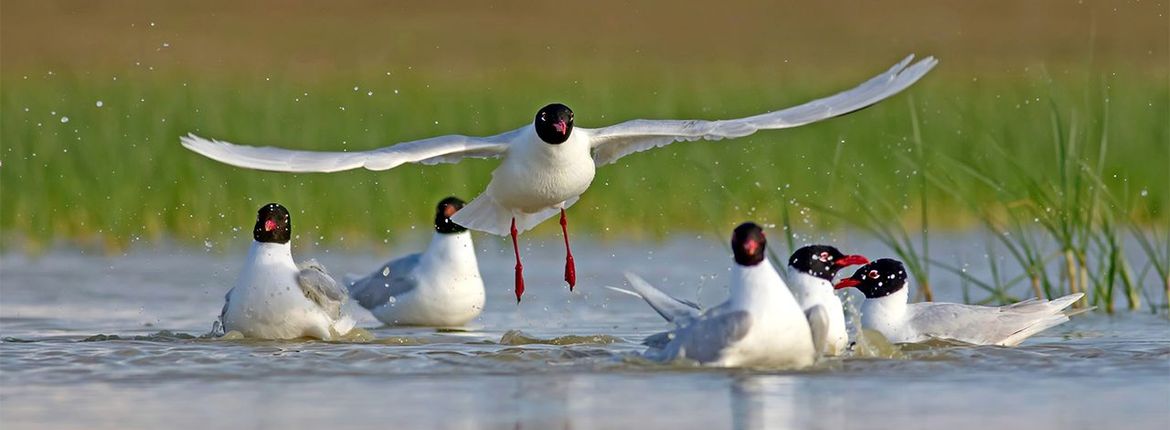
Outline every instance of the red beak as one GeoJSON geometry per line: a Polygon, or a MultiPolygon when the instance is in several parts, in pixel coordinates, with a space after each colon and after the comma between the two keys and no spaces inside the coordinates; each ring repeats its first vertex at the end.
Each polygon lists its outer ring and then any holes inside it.
{"type": "Polygon", "coordinates": [[[845,288],[854,287],[860,284],[861,282],[855,279],[851,278],[846,278],[837,283],[834,287],[834,289],[841,289],[845,288]]]}
{"type": "Polygon", "coordinates": [[[753,240],[749,240],[744,243],[745,249],[748,255],[755,255],[759,247],[759,242],[753,240]]]}
{"type": "Polygon", "coordinates": [[[568,127],[564,120],[559,120],[553,125],[555,129],[563,135],[567,134],[568,127]]]}
{"type": "Polygon", "coordinates": [[[853,265],[861,265],[868,264],[869,260],[865,257],[861,255],[848,255],[833,262],[835,267],[845,267],[853,265]]]}
{"type": "Polygon", "coordinates": [[[266,220],[264,224],[264,230],[267,231],[272,231],[276,229],[277,227],[276,223],[272,220],[266,220]]]}

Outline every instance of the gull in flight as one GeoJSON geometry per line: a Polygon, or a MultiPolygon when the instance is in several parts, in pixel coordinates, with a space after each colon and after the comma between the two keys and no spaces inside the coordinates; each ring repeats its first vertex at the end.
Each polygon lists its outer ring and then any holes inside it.
{"type": "Polygon", "coordinates": [[[791,128],[854,112],[889,98],[919,80],[937,64],[933,56],[914,63],[912,54],[882,73],[851,89],[793,107],[737,119],[721,120],[632,120],[601,128],[574,127],[574,112],[561,103],[550,104],[538,110],[531,125],[487,137],[448,135],[401,143],[378,149],[356,152],[324,152],[238,145],[188,134],[180,139],[184,147],[220,162],[245,168],[285,172],[333,172],[361,168],[378,171],[390,169],[405,163],[435,164],[456,162],[464,158],[502,158],[486,189],[452,218],[454,222],[469,229],[511,236],[515,254],[515,294],[519,302],[524,291],[523,270],[516,236],[559,213],[566,250],[564,277],[571,290],[576,282],[575,264],[569,245],[565,212],[591,184],[597,167],[612,163],[623,156],[682,141],[731,139],[750,135],[760,130],[791,128]]]}

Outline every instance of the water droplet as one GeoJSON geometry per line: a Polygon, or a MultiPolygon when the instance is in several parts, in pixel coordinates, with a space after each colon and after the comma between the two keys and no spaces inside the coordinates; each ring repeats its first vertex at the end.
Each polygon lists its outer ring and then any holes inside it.
{"type": "Polygon", "coordinates": [[[387,276],[390,274],[390,270],[388,266],[387,266],[383,268],[382,274],[383,276],[387,276]]]}
{"type": "Polygon", "coordinates": [[[95,102],[96,107],[100,108],[104,106],[104,102],[101,100],[99,100],[95,102]]]}
{"type": "Polygon", "coordinates": [[[61,123],[68,123],[69,121],[69,117],[65,116],[62,116],[60,120],[61,123]]]}

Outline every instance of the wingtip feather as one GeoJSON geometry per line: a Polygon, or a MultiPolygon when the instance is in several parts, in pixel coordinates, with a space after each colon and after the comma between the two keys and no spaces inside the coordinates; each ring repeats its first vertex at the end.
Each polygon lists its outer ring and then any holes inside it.
{"type": "Polygon", "coordinates": [[[642,299],[644,299],[643,296],[633,291],[617,287],[607,285],[603,287],[616,292],[623,294],[628,295],[642,299]]]}

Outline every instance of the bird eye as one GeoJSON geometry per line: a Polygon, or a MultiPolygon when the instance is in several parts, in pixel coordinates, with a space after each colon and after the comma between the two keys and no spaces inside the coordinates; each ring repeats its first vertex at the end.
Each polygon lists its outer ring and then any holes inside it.
{"type": "Polygon", "coordinates": [[[872,270],[868,272],[867,276],[872,279],[877,279],[880,275],[880,273],[876,270],[872,270]]]}
{"type": "Polygon", "coordinates": [[[818,255],[821,261],[826,261],[831,260],[831,256],[826,252],[822,252],[818,255]]]}
{"type": "Polygon", "coordinates": [[[541,115],[541,120],[543,121],[547,120],[547,114],[546,112],[542,112],[541,115]]]}

